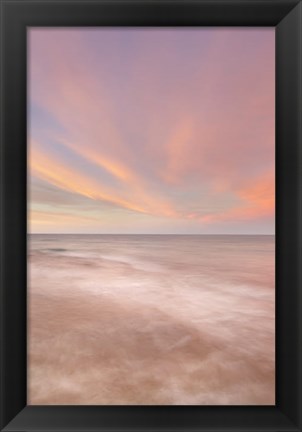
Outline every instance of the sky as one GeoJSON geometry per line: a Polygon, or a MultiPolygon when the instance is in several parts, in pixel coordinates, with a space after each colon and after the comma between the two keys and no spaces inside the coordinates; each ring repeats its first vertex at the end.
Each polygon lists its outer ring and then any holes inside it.
{"type": "Polygon", "coordinates": [[[273,234],[275,207],[275,28],[183,28],[30,28],[28,32],[28,227],[29,233],[172,234],[273,234]]]}

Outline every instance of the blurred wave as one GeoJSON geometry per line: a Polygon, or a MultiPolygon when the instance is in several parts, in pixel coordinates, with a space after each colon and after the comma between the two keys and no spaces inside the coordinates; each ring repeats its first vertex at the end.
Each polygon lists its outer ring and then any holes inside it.
{"type": "Polygon", "coordinates": [[[196,404],[219,405],[273,405],[275,400],[275,325],[274,236],[82,235],[29,235],[28,243],[28,404],[64,404],[191,405],[196,404]]]}

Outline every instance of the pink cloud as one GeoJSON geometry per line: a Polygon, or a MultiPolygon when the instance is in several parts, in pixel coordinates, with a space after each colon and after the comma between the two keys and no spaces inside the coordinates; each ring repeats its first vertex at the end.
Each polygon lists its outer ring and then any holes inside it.
{"type": "Polygon", "coordinates": [[[63,127],[63,131],[43,130],[43,140],[35,138],[38,126],[36,119],[30,119],[30,137],[40,145],[32,144],[31,173],[61,188],[138,212],[170,218],[189,219],[213,224],[221,220],[255,220],[274,216],[274,173],[271,168],[274,160],[274,32],[239,30],[217,30],[189,31],[182,40],[177,32],[165,30],[160,33],[142,32],[131,41],[133,47],[123,59],[122,40],[113,30],[103,32],[107,45],[102,42],[102,31],[92,33],[88,31],[32,29],[30,33],[29,60],[29,86],[31,103],[51,116],[63,127]],[[54,156],[49,146],[43,147],[43,141],[51,138],[89,163],[108,173],[118,186],[106,178],[100,184],[91,178],[89,171],[76,172],[54,156]],[[230,197],[229,203],[223,211],[207,210],[210,204],[224,196],[224,202],[230,197]],[[188,205],[191,194],[199,204],[200,210],[192,211],[188,205]],[[189,42],[180,49],[178,44],[187,38],[189,42]],[[112,64],[120,64],[120,69],[113,69],[112,64]],[[203,47],[203,38],[209,38],[203,47]]]}

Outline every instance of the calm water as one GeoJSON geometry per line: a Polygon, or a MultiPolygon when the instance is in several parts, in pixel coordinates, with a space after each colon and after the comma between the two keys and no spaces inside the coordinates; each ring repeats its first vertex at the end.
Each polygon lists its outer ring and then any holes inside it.
{"type": "Polygon", "coordinates": [[[78,235],[30,235],[28,243],[29,281],[28,404],[35,404],[236,404],[275,404],[274,322],[275,316],[274,263],[274,236],[268,236],[78,235]]]}

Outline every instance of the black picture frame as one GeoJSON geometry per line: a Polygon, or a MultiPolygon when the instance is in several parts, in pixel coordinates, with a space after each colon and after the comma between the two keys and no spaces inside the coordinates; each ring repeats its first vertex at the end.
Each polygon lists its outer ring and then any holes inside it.
{"type": "Polygon", "coordinates": [[[1,234],[1,345],[0,426],[2,431],[181,431],[224,431],[229,430],[252,431],[301,431],[302,402],[301,397],[301,315],[301,167],[301,86],[302,6],[300,0],[127,0],[1,0],[1,234]],[[31,26],[276,26],[276,389],[276,406],[35,406],[26,406],[26,178],[26,29],[31,26]]]}

